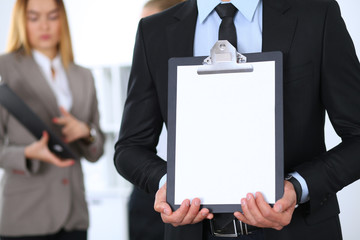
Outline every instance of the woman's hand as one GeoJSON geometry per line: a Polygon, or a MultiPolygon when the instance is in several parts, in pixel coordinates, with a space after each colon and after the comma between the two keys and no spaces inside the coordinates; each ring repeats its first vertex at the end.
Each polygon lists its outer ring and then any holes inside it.
{"type": "Polygon", "coordinates": [[[62,133],[64,138],[64,142],[69,143],[70,143],[77,140],[82,138],[86,138],[90,136],[90,130],[87,124],[78,120],[72,115],[62,107],[60,107],[60,110],[62,114],[62,117],[52,119],[54,123],[62,126],[62,133]]]}
{"type": "Polygon", "coordinates": [[[49,150],[48,145],[48,141],[49,137],[47,132],[43,132],[43,135],[41,139],[25,147],[25,157],[29,159],[33,159],[42,161],[48,163],[54,164],[55,166],[62,167],[67,167],[72,166],[75,162],[75,161],[71,159],[67,159],[63,160],[59,158],[49,150]]]}

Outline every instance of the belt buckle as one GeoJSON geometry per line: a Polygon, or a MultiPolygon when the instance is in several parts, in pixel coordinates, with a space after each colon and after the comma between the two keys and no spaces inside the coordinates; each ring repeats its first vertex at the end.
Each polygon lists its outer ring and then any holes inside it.
{"type": "Polygon", "coordinates": [[[248,232],[248,228],[247,224],[237,219],[233,219],[233,221],[234,233],[220,233],[216,232],[215,227],[214,229],[214,224],[212,219],[210,219],[210,231],[212,236],[219,237],[237,237],[241,235],[247,235],[252,234],[248,232]],[[239,223],[240,228],[240,232],[238,232],[236,221],[240,222],[239,223]]]}
{"type": "Polygon", "coordinates": [[[233,221],[234,233],[220,233],[216,232],[215,227],[214,229],[214,224],[212,219],[210,219],[210,229],[211,235],[215,236],[216,237],[237,237],[238,235],[235,219],[233,219],[233,221]]]}
{"type": "Polygon", "coordinates": [[[252,233],[250,232],[249,234],[248,230],[248,226],[247,224],[242,222],[243,221],[238,220],[239,222],[241,233],[241,235],[248,235],[252,233]]]}

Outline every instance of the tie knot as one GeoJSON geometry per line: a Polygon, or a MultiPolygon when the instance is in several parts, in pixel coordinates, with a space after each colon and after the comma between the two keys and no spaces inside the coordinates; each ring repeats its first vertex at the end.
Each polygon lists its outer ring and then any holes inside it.
{"type": "Polygon", "coordinates": [[[218,4],[216,8],[215,9],[221,19],[228,17],[229,17],[233,18],[238,10],[237,9],[233,4],[229,3],[225,4],[218,4]]]}

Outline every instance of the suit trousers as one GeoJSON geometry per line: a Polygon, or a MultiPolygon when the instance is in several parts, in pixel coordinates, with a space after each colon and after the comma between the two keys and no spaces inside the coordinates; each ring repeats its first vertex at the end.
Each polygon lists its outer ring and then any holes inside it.
{"type": "Polygon", "coordinates": [[[154,207],[154,202],[155,198],[153,195],[149,194],[138,188],[135,186],[130,198],[128,207],[129,211],[129,240],[160,240],[164,239],[164,224],[159,213],[155,212],[154,207]]]}
{"type": "Polygon", "coordinates": [[[1,240],[86,240],[87,238],[87,232],[86,230],[82,230],[68,231],[62,230],[57,233],[49,235],[36,236],[16,237],[5,237],[1,236],[0,239],[1,240]]]}

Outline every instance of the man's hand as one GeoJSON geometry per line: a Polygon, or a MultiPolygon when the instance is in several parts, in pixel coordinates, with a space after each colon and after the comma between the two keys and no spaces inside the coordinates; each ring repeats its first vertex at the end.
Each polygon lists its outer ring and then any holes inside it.
{"type": "Polygon", "coordinates": [[[64,137],[64,142],[69,143],[79,139],[88,137],[90,134],[90,130],[86,123],[80,121],[73,116],[62,107],[60,107],[60,112],[62,113],[62,117],[52,119],[55,124],[62,125],[62,133],[64,137]]]}
{"type": "Polygon", "coordinates": [[[24,153],[26,158],[31,159],[39,160],[48,163],[50,163],[56,166],[61,167],[68,167],[74,165],[75,161],[70,159],[67,159],[63,160],[59,158],[50,151],[48,147],[48,141],[49,137],[47,132],[43,132],[43,135],[41,139],[25,147],[24,153]]]}
{"type": "Polygon", "coordinates": [[[200,210],[200,199],[194,198],[192,202],[188,199],[184,200],[181,205],[179,209],[174,212],[172,211],[170,206],[166,201],[166,183],[157,191],[155,198],[154,208],[157,212],[161,213],[161,217],[164,223],[169,223],[176,227],[176,226],[180,226],[190,224],[194,224],[202,221],[205,219],[212,219],[213,215],[208,209],[204,208],[200,210]]]}
{"type": "Polygon", "coordinates": [[[254,199],[253,194],[247,194],[247,198],[242,199],[241,203],[243,214],[239,212],[235,212],[234,215],[237,219],[247,224],[263,228],[272,228],[277,230],[281,230],[282,228],[290,223],[296,204],[296,193],[293,186],[289,181],[285,181],[284,188],[285,188],[283,198],[282,198],[276,202],[273,208],[271,208],[264,198],[261,193],[257,192],[254,199]]]}

